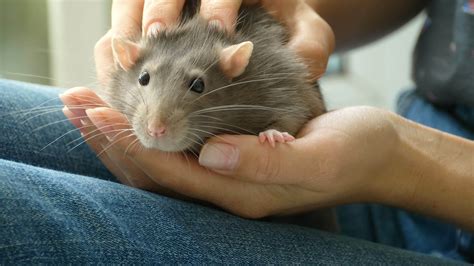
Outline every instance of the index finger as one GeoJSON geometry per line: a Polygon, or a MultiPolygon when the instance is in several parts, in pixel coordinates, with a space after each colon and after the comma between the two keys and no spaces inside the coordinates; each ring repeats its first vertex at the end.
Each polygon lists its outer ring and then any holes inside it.
{"type": "Polygon", "coordinates": [[[112,31],[117,35],[133,40],[141,35],[141,28],[144,0],[114,0],[112,6],[112,31]]]}
{"type": "Polygon", "coordinates": [[[212,23],[224,29],[229,32],[233,32],[234,30],[237,19],[239,9],[242,3],[242,0],[201,0],[200,15],[212,23]]]}

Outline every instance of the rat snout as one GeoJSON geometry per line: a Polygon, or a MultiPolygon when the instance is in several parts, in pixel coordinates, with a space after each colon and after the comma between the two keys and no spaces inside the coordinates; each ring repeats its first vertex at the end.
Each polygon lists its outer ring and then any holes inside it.
{"type": "Polygon", "coordinates": [[[152,120],[148,122],[147,128],[147,132],[149,135],[150,136],[154,138],[159,138],[165,135],[167,130],[167,128],[165,124],[161,121],[157,119],[158,120],[152,120]]]}

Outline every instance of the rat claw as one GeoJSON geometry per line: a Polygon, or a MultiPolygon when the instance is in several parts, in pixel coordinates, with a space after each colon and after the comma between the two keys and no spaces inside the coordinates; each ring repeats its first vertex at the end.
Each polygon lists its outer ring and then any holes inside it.
{"type": "Polygon", "coordinates": [[[283,132],[283,133],[273,129],[269,129],[259,134],[259,139],[260,143],[264,143],[267,139],[268,141],[272,147],[276,147],[275,142],[283,143],[288,142],[295,140],[295,138],[288,133],[287,132],[283,132]]]}
{"type": "Polygon", "coordinates": [[[260,132],[259,135],[259,142],[263,144],[265,142],[266,138],[265,134],[263,133],[265,132],[260,132]]]}
{"type": "Polygon", "coordinates": [[[281,132],[276,131],[276,132],[273,133],[274,137],[276,141],[276,142],[283,143],[285,142],[283,135],[281,132]]]}
{"type": "Polygon", "coordinates": [[[283,132],[285,133],[282,133],[283,137],[285,141],[286,142],[290,142],[295,140],[295,137],[294,137],[287,132],[283,132]]]}

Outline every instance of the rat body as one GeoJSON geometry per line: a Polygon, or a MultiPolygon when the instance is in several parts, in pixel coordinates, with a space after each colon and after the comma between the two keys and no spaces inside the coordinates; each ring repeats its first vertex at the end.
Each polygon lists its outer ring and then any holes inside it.
{"type": "Polygon", "coordinates": [[[199,1],[187,1],[180,25],[166,30],[153,37],[144,38],[138,43],[122,40],[113,40],[114,56],[117,62],[117,70],[112,75],[112,82],[108,88],[98,92],[109,104],[127,116],[143,146],[173,152],[190,150],[197,153],[207,138],[221,134],[258,134],[272,129],[276,132],[288,132],[283,135],[285,140],[298,132],[307,121],[325,112],[325,107],[318,86],[312,85],[308,82],[308,70],[295,53],[285,46],[288,41],[288,35],[284,27],[260,7],[250,7],[241,9],[235,34],[228,34],[196,15],[199,1]]]}
{"type": "MultiPolygon", "coordinates": [[[[284,27],[260,7],[241,8],[235,34],[229,34],[213,26],[196,14],[199,7],[199,1],[186,1],[180,25],[167,29],[153,37],[145,38],[137,43],[126,40],[114,39],[112,45],[117,69],[112,75],[112,81],[109,87],[98,92],[110,105],[127,116],[136,135],[144,147],[170,152],[190,151],[197,155],[208,137],[221,134],[259,134],[261,143],[267,139],[272,144],[291,140],[306,122],[326,112],[319,87],[308,82],[308,70],[294,52],[287,47],[288,34],[284,27]]],[[[283,217],[271,217],[271,221],[306,225],[330,231],[338,231],[333,210],[320,210],[297,216],[283,217]]]]}

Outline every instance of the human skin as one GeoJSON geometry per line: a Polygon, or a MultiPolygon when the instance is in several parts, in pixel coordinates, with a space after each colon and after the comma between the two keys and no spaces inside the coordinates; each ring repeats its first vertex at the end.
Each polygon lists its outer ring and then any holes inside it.
{"type": "Polygon", "coordinates": [[[409,121],[393,113],[372,107],[352,107],[331,112],[314,119],[298,134],[296,140],[274,147],[260,144],[256,136],[224,135],[210,140],[204,147],[198,160],[180,153],[170,154],[142,148],[134,136],[128,136],[129,132],[117,133],[130,128],[125,117],[121,114],[109,108],[89,88],[75,88],[60,96],[66,105],[64,113],[81,131],[85,136],[95,136],[94,130],[98,127],[105,136],[99,135],[88,142],[108,167],[128,185],[159,192],[161,187],[192,198],[210,202],[242,217],[255,218],[278,214],[289,214],[347,203],[370,202],[391,205],[447,220],[474,231],[474,207],[472,203],[474,199],[474,143],[409,121]],[[90,120],[89,124],[81,125],[80,121],[86,115],[90,120]],[[76,108],[81,105],[95,106],[86,110],[76,108]]]}
{"type": "MultiPolygon", "coordinates": [[[[277,214],[287,214],[346,203],[363,202],[372,202],[392,205],[454,222],[470,230],[474,230],[473,207],[470,203],[474,200],[473,142],[452,136],[408,121],[392,113],[377,108],[357,107],[334,111],[314,119],[300,132],[296,141],[278,145],[274,148],[259,144],[257,136],[221,136],[210,140],[202,150],[199,160],[179,154],[170,155],[154,150],[146,150],[138,145],[134,136],[117,135],[118,130],[129,128],[125,117],[111,109],[88,88],[74,88],[61,97],[66,106],[63,113],[87,136],[94,136],[88,142],[108,168],[126,184],[153,191],[173,191],[189,197],[213,203],[231,212],[245,217],[256,218],[277,214]]],[[[127,7],[132,1],[115,1],[113,11],[113,28],[98,44],[95,51],[99,78],[103,84],[107,84],[107,66],[114,66],[110,48],[110,39],[112,35],[128,36],[148,34],[153,14],[171,17],[157,19],[166,22],[166,28],[176,21],[181,6],[169,4],[181,1],[156,1],[152,4],[144,3],[145,7],[164,7],[166,11],[156,13],[145,10],[142,18],[142,6],[127,7]],[[120,19],[125,13],[131,20],[127,22],[120,19]]],[[[316,23],[327,24],[306,5],[299,5],[290,12],[273,12],[278,19],[282,19],[292,33],[292,47],[309,62],[319,62],[325,66],[328,56],[332,51],[334,34],[324,26],[317,27],[316,23]],[[298,14],[306,14],[308,19],[296,20],[298,14]],[[313,53],[310,48],[315,48],[326,51],[313,53]],[[309,42],[302,42],[305,36],[312,36],[309,42]]],[[[212,20],[217,19],[223,23],[223,28],[230,30],[238,8],[234,1],[207,1],[216,11],[204,11],[201,15],[212,20]]],[[[405,4],[399,11],[407,19],[420,9],[419,2],[414,1],[410,9],[405,4]]],[[[369,40],[379,36],[360,23],[359,28],[362,40],[369,40]]],[[[336,26],[336,37],[344,45],[357,45],[361,43],[353,42],[336,26]]],[[[387,32],[400,24],[399,20],[380,24],[380,32],[387,32]]],[[[316,11],[319,7],[323,14],[330,14],[330,4],[326,1],[325,11],[313,1],[311,5],[316,11]]],[[[363,1],[368,9],[376,12],[375,1],[363,1]]],[[[318,63],[315,68],[308,63],[314,77],[318,77],[318,63]]],[[[273,1],[273,8],[278,9],[283,1],[273,1]]],[[[354,11],[365,6],[354,5],[354,11]]],[[[338,4],[332,4],[335,12],[338,4]]],[[[264,6],[270,1],[261,1],[264,6]]]]}

